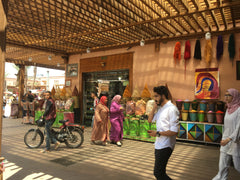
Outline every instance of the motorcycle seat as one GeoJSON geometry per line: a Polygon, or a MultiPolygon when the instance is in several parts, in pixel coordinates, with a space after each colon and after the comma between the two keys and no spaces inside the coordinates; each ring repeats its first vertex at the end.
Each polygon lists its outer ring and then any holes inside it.
{"type": "Polygon", "coordinates": [[[70,120],[58,120],[60,121],[58,122],[63,124],[69,121],[70,120]]]}

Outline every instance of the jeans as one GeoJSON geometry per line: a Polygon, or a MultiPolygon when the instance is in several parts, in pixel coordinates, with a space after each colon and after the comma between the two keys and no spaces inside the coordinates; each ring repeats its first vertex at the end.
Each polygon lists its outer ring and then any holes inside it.
{"type": "Polygon", "coordinates": [[[51,120],[46,120],[45,123],[46,141],[46,150],[50,150],[50,144],[51,142],[55,144],[57,141],[54,136],[51,132],[51,128],[55,120],[56,119],[49,119],[51,120]]]}
{"type": "Polygon", "coordinates": [[[94,122],[94,114],[92,117],[91,127],[93,128],[94,122]]]}
{"type": "Polygon", "coordinates": [[[171,180],[171,179],[166,173],[166,168],[168,160],[170,157],[172,153],[172,149],[169,147],[162,149],[155,149],[155,159],[154,176],[155,176],[157,180],[171,180]]]}

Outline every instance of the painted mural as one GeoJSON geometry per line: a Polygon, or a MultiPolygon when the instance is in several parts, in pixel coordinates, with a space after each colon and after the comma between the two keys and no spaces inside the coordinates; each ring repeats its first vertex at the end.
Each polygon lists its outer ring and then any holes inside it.
{"type": "Polygon", "coordinates": [[[195,72],[195,97],[198,99],[218,99],[219,97],[219,73],[218,68],[208,68],[206,69],[196,69],[195,72]]]}

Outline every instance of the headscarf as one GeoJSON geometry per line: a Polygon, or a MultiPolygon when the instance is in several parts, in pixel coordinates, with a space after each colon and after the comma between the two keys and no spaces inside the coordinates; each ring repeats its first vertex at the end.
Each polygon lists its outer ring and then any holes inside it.
{"type": "Polygon", "coordinates": [[[100,103],[105,106],[107,106],[107,103],[106,105],[104,101],[108,98],[106,96],[102,96],[100,100],[100,103]]]}
{"type": "Polygon", "coordinates": [[[227,110],[229,114],[230,114],[237,110],[240,106],[240,94],[238,90],[232,88],[227,90],[228,91],[230,95],[232,95],[233,98],[231,102],[229,103],[227,103],[228,108],[227,110]]]}
{"type": "Polygon", "coordinates": [[[121,96],[119,95],[115,95],[113,99],[112,98],[112,102],[116,102],[118,105],[121,98],[121,96]]]}

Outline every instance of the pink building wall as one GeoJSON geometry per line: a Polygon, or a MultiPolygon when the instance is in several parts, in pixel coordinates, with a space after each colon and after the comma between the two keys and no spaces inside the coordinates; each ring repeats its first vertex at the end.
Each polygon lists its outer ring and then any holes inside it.
{"type": "MultiPolygon", "coordinates": [[[[176,41],[170,41],[166,43],[160,43],[160,52],[155,52],[155,44],[147,44],[142,47],[140,46],[134,47],[128,50],[125,48],[113,50],[88,53],[90,54],[74,55],[70,56],[69,60],[69,64],[78,63],[80,59],[92,57],[104,56],[129,52],[134,52],[133,61],[133,89],[137,87],[141,93],[146,83],[151,91],[155,85],[156,86],[167,83],[170,90],[174,99],[187,99],[191,100],[195,99],[194,96],[194,87],[195,69],[204,68],[212,68],[219,67],[220,85],[220,99],[224,99],[223,98],[225,91],[229,88],[235,88],[240,90],[240,81],[236,79],[236,60],[240,60],[240,34],[235,34],[236,54],[233,65],[229,59],[228,48],[228,43],[229,35],[223,36],[224,46],[224,51],[222,59],[218,63],[216,59],[216,48],[217,38],[216,36],[212,37],[213,54],[213,58],[209,67],[205,62],[204,55],[205,39],[200,39],[201,43],[202,60],[201,61],[191,58],[188,62],[186,68],[186,78],[184,75],[185,70],[184,59],[183,60],[185,45],[185,40],[181,40],[181,50],[182,58],[179,64],[175,65],[173,57],[174,48],[176,41]]],[[[196,39],[190,39],[191,47],[191,56],[193,58],[196,39]]],[[[75,84],[79,90],[79,79],[82,76],[78,75],[80,77],[72,79],[72,84],[74,88],[75,84]]]]}

